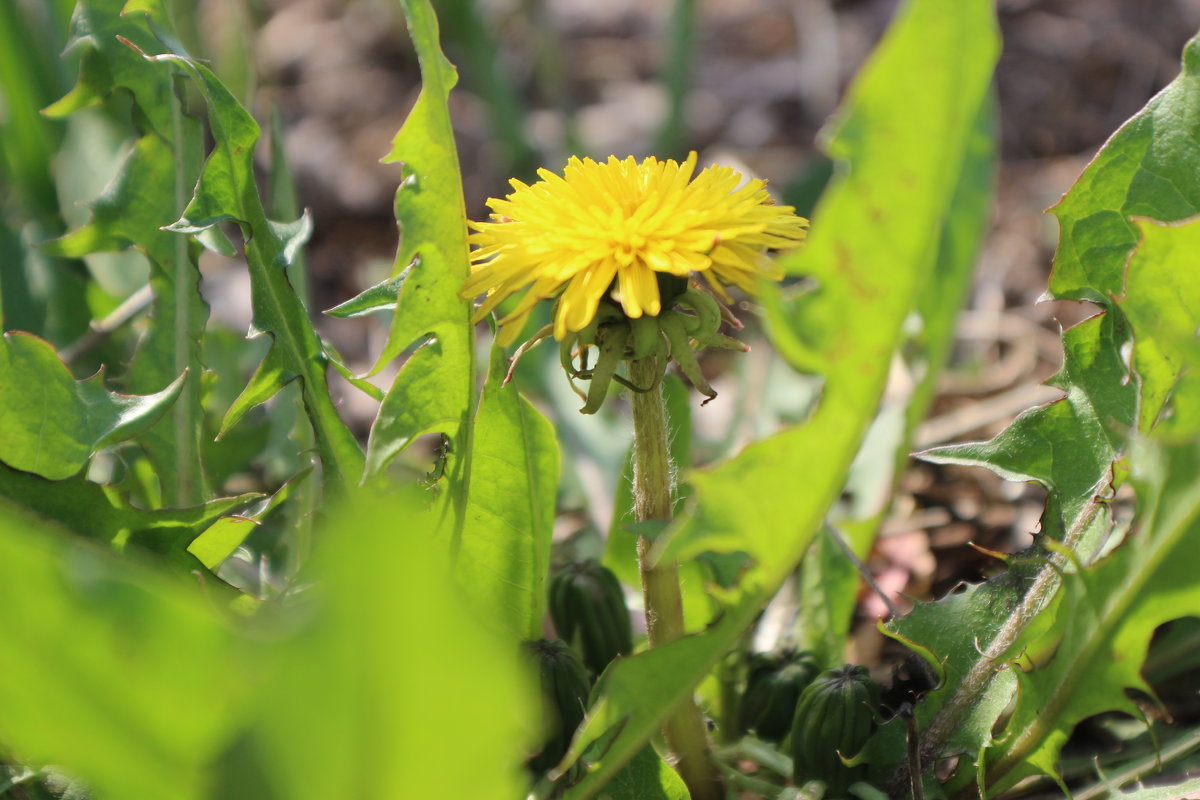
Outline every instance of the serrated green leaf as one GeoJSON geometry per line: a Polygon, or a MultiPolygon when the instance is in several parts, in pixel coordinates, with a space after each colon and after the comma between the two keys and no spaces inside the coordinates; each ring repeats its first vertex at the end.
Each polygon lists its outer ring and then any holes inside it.
{"type": "MultiPolygon", "coordinates": [[[[307,238],[311,226],[306,217],[291,223],[278,223],[267,219],[255,180],[253,155],[260,133],[259,126],[205,65],[185,57],[167,54],[148,58],[162,69],[181,68],[193,77],[206,101],[215,146],[207,160],[193,196],[180,219],[167,228],[182,233],[199,233],[226,221],[237,221],[246,237],[245,255],[250,272],[254,330],[271,335],[275,360],[283,369],[270,371],[270,375],[295,374],[301,378],[304,403],[314,427],[325,479],[339,489],[358,481],[362,473],[363,457],[356,440],[337,414],[325,378],[326,357],[320,341],[295,290],[291,287],[285,271],[298,246],[307,238]]],[[[256,385],[255,398],[263,398],[269,389],[279,390],[283,383],[256,385]]]]}
{"type": "Polygon", "coordinates": [[[1195,579],[1194,554],[1200,546],[1200,448],[1196,442],[1168,446],[1145,441],[1138,443],[1130,457],[1131,471],[1145,524],[1120,547],[1091,568],[1065,575],[1052,631],[1022,644],[1048,655],[1035,659],[1037,667],[1018,671],[1019,702],[1005,730],[1011,732],[991,749],[986,757],[988,782],[993,791],[1001,792],[1025,776],[1038,773],[1055,775],[1059,750],[1077,723],[1089,716],[1113,710],[1141,716],[1125,690],[1134,689],[1154,695],[1139,673],[1155,628],[1179,617],[1200,615],[1200,584],[1195,579]]]}
{"type": "Polygon", "coordinates": [[[279,649],[279,671],[259,692],[256,704],[256,749],[275,789],[289,800],[327,800],[332,797],[420,798],[492,798],[506,800],[521,796],[526,780],[520,763],[537,731],[529,710],[538,708],[530,679],[522,670],[517,644],[484,628],[462,600],[445,547],[434,539],[435,517],[420,510],[425,500],[391,491],[387,494],[354,494],[344,506],[330,508],[322,549],[313,557],[322,579],[312,607],[304,615],[313,621],[279,649]]]}
{"type": "Polygon", "coordinates": [[[261,497],[257,492],[217,499],[195,507],[146,510],[134,508],[115,491],[77,476],[62,480],[50,480],[0,464],[0,495],[82,536],[120,547],[132,540],[161,552],[167,547],[153,545],[156,540],[173,544],[183,541],[180,550],[193,538],[223,515],[234,511],[261,497]]]}
{"type": "Polygon", "coordinates": [[[1120,316],[1103,312],[1064,332],[1064,367],[1049,383],[1066,391],[1066,397],[1022,414],[1004,431],[991,441],[948,446],[924,451],[917,456],[931,462],[982,466],[1011,481],[1035,481],[1050,490],[1061,510],[1057,519],[1044,519],[1048,532],[1056,537],[1069,528],[1096,496],[1108,494],[1112,478],[1112,462],[1118,457],[1120,446],[1133,424],[1136,406],[1136,389],[1120,356],[1120,345],[1128,335],[1120,316]]]}
{"type": "Polygon", "coordinates": [[[436,17],[428,0],[402,0],[401,4],[421,67],[423,89],[383,162],[403,162],[405,176],[395,196],[395,214],[402,234],[391,277],[402,278],[388,339],[372,373],[419,342],[435,340],[438,355],[435,361],[429,344],[415,352],[394,379],[372,428],[368,449],[368,474],[375,474],[421,434],[439,432],[451,437],[453,455],[447,467],[449,490],[445,494],[456,528],[462,524],[472,444],[469,422],[474,414],[475,393],[474,326],[470,323],[471,307],[457,295],[469,272],[466,220],[461,178],[447,102],[458,75],[441,50],[436,17]],[[435,392],[438,399],[435,403],[413,404],[412,398],[435,392]]]}
{"type": "MultiPolygon", "coordinates": [[[[147,391],[186,370],[190,373],[173,413],[172,424],[159,426],[143,438],[142,445],[158,469],[168,505],[200,502],[208,493],[200,457],[203,420],[199,376],[203,370],[200,349],[209,308],[199,295],[199,272],[195,262],[198,250],[181,235],[162,230],[180,213],[196,177],[202,153],[200,125],[180,112],[171,143],[150,132],[136,142],[110,185],[90,206],[92,215],[88,224],[44,245],[46,251],[60,255],[79,257],[97,252],[118,251],[133,246],[141,250],[150,261],[155,304],[148,331],[141,340],[123,383],[132,391],[147,391]]],[[[169,74],[158,76],[170,86],[169,74]]],[[[143,70],[155,71],[151,65],[143,63],[143,70]]],[[[172,93],[169,101],[179,103],[172,93]]]]}
{"type": "MultiPolygon", "coordinates": [[[[1065,365],[1048,383],[1066,391],[1066,397],[1022,414],[1011,426],[990,442],[949,446],[916,454],[931,462],[981,465],[1009,480],[1038,482],[1050,490],[1042,531],[1049,540],[1062,540],[1073,529],[1074,556],[1086,564],[1100,551],[1111,531],[1111,519],[1096,502],[1112,494],[1113,464],[1119,458],[1135,417],[1137,395],[1119,351],[1128,334],[1120,313],[1100,313],[1063,333],[1065,365]]],[[[1055,616],[1043,608],[1021,610],[1023,622],[1013,620],[1028,589],[1038,580],[1049,552],[1038,549],[996,579],[933,603],[918,605],[909,615],[888,625],[891,629],[947,660],[945,684],[917,704],[917,719],[925,735],[926,758],[965,753],[975,755],[991,741],[993,725],[1010,703],[1016,686],[1012,673],[995,669],[1015,646],[1008,639],[1018,623],[1040,629],[1051,623],[1055,616]]],[[[878,753],[897,752],[903,741],[903,726],[892,725],[873,745],[878,753]]],[[[969,781],[970,768],[963,768],[955,781],[969,781]]],[[[889,768],[880,763],[879,780],[885,779],[889,768]]]]}
{"type": "Polygon", "coordinates": [[[1069,393],[1076,389],[1084,395],[1113,450],[1119,451],[1136,424],[1139,392],[1122,351],[1130,337],[1129,326],[1120,314],[1104,313],[1084,321],[1063,333],[1062,342],[1064,353],[1063,368],[1045,383],[1069,393]]]}
{"type": "Polygon", "coordinates": [[[1090,300],[1107,306],[1112,296],[1122,294],[1125,260],[1139,237],[1130,217],[1141,216],[1164,221],[1175,221],[1200,213],[1200,153],[1194,143],[1200,120],[1200,39],[1194,37],[1184,48],[1181,74],[1113,135],[1064,198],[1052,210],[1060,224],[1060,240],[1049,285],[1051,295],[1061,299],[1090,300]]]}
{"type": "Polygon", "coordinates": [[[539,639],[546,610],[546,590],[559,470],[559,450],[554,428],[546,418],[512,387],[503,385],[509,364],[501,349],[493,348],[489,372],[475,421],[474,446],[466,519],[455,557],[455,573],[466,594],[516,638],[531,641],[539,639]]]}
{"type": "Polygon", "coordinates": [[[246,682],[237,678],[236,640],[209,601],[197,590],[65,535],[55,527],[0,499],[0,600],[5,606],[5,633],[0,639],[0,702],[6,710],[0,722],[0,736],[6,750],[31,763],[54,763],[85,782],[96,798],[195,800],[208,796],[205,770],[231,736],[246,682]]]}
{"type": "Polygon", "coordinates": [[[1026,412],[998,437],[990,441],[946,446],[921,452],[919,457],[932,463],[982,466],[1011,481],[1034,481],[1073,497],[1092,497],[1098,488],[1096,480],[1097,465],[1109,465],[1114,454],[1087,398],[1079,393],[1026,412]]]}
{"type": "MultiPolygon", "coordinates": [[[[1182,425],[1171,433],[1191,437],[1192,443],[1164,447],[1144,442],[1129,459],[1139,499],[1137,534],[1102,562],[1079,574],[1067,574],[1057,600],[1060,607],[1044,615],[1057,624],[1049,634],[1026,633],[1021,642],[1028,649],[1053,650],[1053,657],[1045,666],[1020,677],[1019,701],[1009,728],[1014,733],[986,754],[988,782],[1001,791],[1029,773],[1054,774],[1060,748],[1080,719],[1111,709],[1138,714],[1125,692],[1128,687],[1150,691],[1139,674],[1151,632],[1164,621],[1191,614],[1200,600],[1193,579],[1171,573],[1171,563],[1185,559],[1200,539],[1196,524],[1185,519],[1200,501],[1200,489],[1190,485],[1196,429],[1182,425]]],[[[1142,242],[1128,261],[1125,293],[1113,318],[1124,311],[1132,327],[1134,380],[1127,380],[1117,345],[1130,337],[1116,334],[1090,350],[1098,358],[1063,379],[1096,387],[1111,386],[1107,399],[1119,418],[1108,434],[1129,437],[1138,425],[1148,430],[1161,415],[1166,404],[1179,405],[1182,417],[1192,416],[1200,401],[1196,384],[1180,379],[1200,364],[1196,338],[1195,278],[1190,266],[1198,225],[1158,225],[1142,222],[1142,242]],[[1129,397],[1135,385],[1141,390],[1140,420],[1135,420],[1129,397]]],[[[1074,348],[1068,346],[1068,366],[1074,348]]]]}
{"type": "Polygon", "coordinates": [[[451,453],[447,460],[447,473],[450,478],[450,493],[460,493],[461,466],[471,455],[460,451],[468,437],[459,438],[459,432],[469,427],[469,421],[454,403],[447,403],[445,398],[458,388],[459,378],[445,369],[441,341],[434,339],[420,346],[406,362],[384,398],[372,428],[367,458],[367,475],[375,474],[410,445],[420,434],[438,431],[451,438],[451,453]]]}
{"type": "MultiPolygon", "coordinates": [[[[980,692],[948,724],[949,730],[933,757],[967,754],[961,772],[964,783],[971,779],[969,763],[991,738],[994,724],[1010,703],[1016,687],[1012,672],[996,670],[1003,657],[984,657],[982,653],[996,638],[1000,629],[1019,606],[1031,581],[1037,575],[1038,562],[1012,569],[983,584],[968,585],[936,602],[918,604],[906,617],[888,622],[886,632],[900,640],[914,643],[941,663],[943,681],[921,697],[905,698],[914,703],[919,730],[926,731],[937,714],[959,690],[965,678],[982,657],[994,666],[986,692],[980,692]]],[[[886,725],[869,744],[872,779],[882,784],[900,760],[906,746],[907,729],[902,720],[897,719],[886,725]]]]}
{"type": "Polygon", "coordinates": [[[170,83],[146,68],[141,55],[126,41],[147,54],[163,54],[167,49],[150,28],[151,21],[157,18],[165,29],[166,14],[160,2],[145,3],[142,13],[126,17],[122,14],[127,0],[80,0],[76,5],[70,23],[68,50],[81,50],[79,78],[72,91],[42,112],[49,117],[63,117],[79,109],[99,102],[117,87],[124,87],[131,92],[146,122],[166,141],[171,141],[173,127],[170,83]]]}
{"type": "Polygon", "coordinates": [[[385,391],[370,382],[356,375],[346,364],[342,357],[331,344],[326,343],[325,347],[330,366],[341,375],[347,382],[378,402],[382,402],[385,396],[385,391]]]}
{"type": "Polygon", "coordinates": [[[53,479],[67,478],[79,472],[98,448],[138,436],[157,422],[177,398],[182,388],[182,376],[156,394],[144,396],[122,395],[104,390],[102,373],[82,382],[75,381],[50,344],[30,334],[9,332],[0,341],[0,407],[6,410],[0,417],[0,460],[15,468],[53,479]]]}
{"type": "Polygon", "coordinates": [[[935,264],[942,231],[966,154],[969,134],[985,101],[998,46],[991,3],[955,0],[915,0],[906,5],[852,89],[830,152],[850,162],[816,208],[810,243],[787,264],[791,273],[815,276],[818,291],[793,303],[769,292],[764,296],[775,340],[791,363],[820,370],[825,376],[824,396],[810,422],[750,446],[728,464],[691,475],[696,491],[695,517],[655,544],[664,558],[685,561],[707,550],[748,553],[752,562],[719,622],[706,633],[662,648],[663,653],[687,653],[667,666],[673,683],[656,696],[643,693],[636,684],[648,678],[638,659],[672,658],[651,652],[620,662],[609,670],[609,697],[601,698],[603,713],[590,715],[569,754],[573,758],[619,723],[625,726],[610,749],[568,796],[585,798],[595,793],[623,761],[632,757],[679,700],[737,640],[800,559],[842,487],[842,481],[871,419],[875,416],[901,330],[935,264]]]}
{"type": "MultiPolygon", "coordinates": [[[[93,253],[120,250],[137,245],[154,261],[170,266],[177,255],[177,245],[182,237],[162,229],[177,218],[172,210],[177,164],[171,141],[152,134],[137,140],[118,168],[113,180],[101,196],[89,204],[91,218],[87,224],[58,239],[43,244],[43,250],[56,256],[79,257],[93,253]]],[[[181,146],[180,158],[185,162],[201,158],[200,131],[193,124],[188,131],[189,141],[181,146]]],[[[183,166],[185,173],[197,174],[195,167],[183,166]]],[[[155,71],[153,67],[143,62],[143,69],[155,71]]]]}
{"type": "MultiPolygon", "coordinates": [[[[1059,296],[1091,299],[1111,309],[1064,332],[1065,366],[1049,383],[1067,392],[1066,398],[1025,414],[992,442],[933,450],[933,460],[977,463],[1013,480],[1038,480],[1051,490],[1042,529],[1053,538],[1072,530],[1071,556],[1029,578],[1030,594],[1006,623],[973,629],[981,656],[961,686],[951,674],[948,690],[930,694],[916,709],[923,724],[922,751],[929,758],[945,752],[975,752],[991,744],[991,726],[1014,691],[1010,670],[994,681],[998,659],[1020,655],[1034,665],[1051,664],[1032,675],[1061,669],[1074,655],[1061,656],[1062,646],[1054,641],[1064,624],[1092,628],[1079,620],[1095,616],[1073,593],[1093,579],[1071,575],[1074,565],[1085,565],[1111,545],[1112,521],[1101,501],[1111,490],[1114,468],[1138,428],[1149,429],[1169,396],[1178,401],[1181,416],[1197,421],[1200,392],[1189,387],[1189,364],[1197,363],[1195,344],[1194,279],[1190,265],[1190,226],[1158,226],[1140,222],[1147,242],[1130,256],[1137,228],[1125,215],[1147,211],[1164,214],[1189,213],[1178,201],[1183,196],[1200,196],[1200,186],[1190,165],[1196,156],[1181,140],[1195,134],[1200,86],[1195,79],[1196,40],[1185,50],[1185,72],[1112,138],[1056,210],[1063,232],[1050,289],[1059,296]],[[1058,589],[1059,573],[1066,571],[1068,589],[1058,589]],[[953,693],[952,699],[935,715],[929,713],[953,693]],[[1170,188],[1154,175],[1170,176],[1170,188]]],[[[1142,662],[1139,655],[1109,674],[1086,678],[1088,687],[1064,672],[1060,678],[1076,681],[1077,698],[1066,685],[1052,700],[1035,689],[1030,703],[1023,683],[1017,707],[1022,723],[1039,714],[1039,724],[1024,732],[1013,726],[1010,738],[980,755],[977,764],[987,764],[987,782],[1002,789],[1022,775],[1040,771],[1053,774],[1058,751],[1083,709],[1112,703],[1111,708],[1129,709],[1122,690],[1131,662],[1134,674],[1142,662]],[[1057,704],[1043,720],[1041,701],[1057,704]]],[[[916,612],[895,626],[916,641],[936,639],[938,624],[953,629],[952,615],[929,609],[930,625],[916,612]]],[[[1090,604],[1102,606],[1110,586],[1093,585],[1090,604]]],[[[991,582],[972,595],[972,608],[995,594],[991,582]]],[[[973,777],[962,769],[947,790],[954,792],[973,777]]],[[[1194,436],[1200,425],[1185,424],[1178,432],[1194,436]]],[[[1116,555],[1102,563],[1116,563],[1127,557],[1116,555]]],[[[1117,553],[1144,545],[1129,543],[1117,553]]]]}
{"type": "Polygon", "coordinates": [[[243,390],[228,409],[221,423],[217,438],[221,438],[241,420],[247,412],[275,396],[281,389],[299,376],[288,369],[288,360],[282,349],[273,346],[258,366],[243,390]]]}

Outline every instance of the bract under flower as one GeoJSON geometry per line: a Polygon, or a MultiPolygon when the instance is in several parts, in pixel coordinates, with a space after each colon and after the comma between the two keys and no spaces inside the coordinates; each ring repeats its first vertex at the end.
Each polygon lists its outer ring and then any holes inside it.
{"type": "Polygon", "coordinates": [[[693,177],[698,156],[693,151],[684,162],[609,158],[605,163],[571,157],[561,176],[542,168],[532,186],[512,179],[513,192],[504,199],[490,199],[491,222],[469,222],[473,230],[472,274],[459,292],[465,299],[487,294],[475,315],[476,322],[509,296],[525,290],[518,304],[500,322],[499,344],[507,346],[517,339],[537,302],[558,297],[553,330],[557,340],[586,327],[595,316],[601,299],[608,295],[619,303],[626,317],[656,316],[664,309],[657,278],[660,273],[683,277],[699,273],[719,296],[727,298],[724,285],[733,285],[753,293],[759,278],[780,279],[783,271],[766,255],[766,251],[797,247],[804,241],[809,221],[795,215],[793,207],[774,205],[761,179],[747,182],[731,167],[711,166],[693,177]]]}

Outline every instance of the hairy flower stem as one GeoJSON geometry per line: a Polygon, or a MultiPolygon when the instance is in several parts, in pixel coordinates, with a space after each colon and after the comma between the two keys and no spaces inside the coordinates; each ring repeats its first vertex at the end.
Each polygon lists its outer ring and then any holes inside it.
{"type": "MultiPolygon", "coordinates": [[[[635,386],[655,386],[651,391],[633,393],[634,444],[633,473],[634,512],[637,521],[669,520],[672,515],[674,485],[668,451],[668,426],[661,385],[662,364],[655,355],[629,362],[629,378],[635,386]]],[[[706,729],[694,699],[690,696],[669,716],[665,729],[665,736],[677,770],[695,800],[719,800],[723,795],[720,779],[712,759],[706,729]]],[[[652,541],[639,536],[637,546],[644,595],[645,613],[650,647],[659,647],[681,638],[685,631],[677,563],[652,565],[649,560],[652,541]]]]}

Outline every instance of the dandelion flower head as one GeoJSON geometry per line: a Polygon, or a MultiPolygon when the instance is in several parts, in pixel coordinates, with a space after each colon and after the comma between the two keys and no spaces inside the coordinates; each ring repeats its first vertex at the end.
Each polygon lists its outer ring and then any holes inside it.
{"type": "Polygon", "coordinates": [[[465,299],[487,294],[474,319],[481,319],[507,297],[525,291],[513,309],[501,321],[500,345],[516,341],[538,301],[557,298],[553,335],[560,340],[585,328],[595,316],[601,300],[611,296],[627,317],[656,316],[664,309],[658,279],[662,274],[686,278],[694,273],[703,276],[714,292],[727,300],[726,284],[753,292],[760,278],[779,279],[783,273],[766,251],[798,247],[806,237],[808,221],[795,215],[793,207],[774,205],[762,179],[743,183],[742,175],[730,167],[713,165],[694,175],[698,155],[693,151],[684,162],[609,158],[605,163],[572,156],[561,176],[545,169],[538,170],[540,180],[530,185],[512,179],[513,192],[504,199],[489,199],[490,222],[471,222],[472,273],[460,293],[465,299]]]}

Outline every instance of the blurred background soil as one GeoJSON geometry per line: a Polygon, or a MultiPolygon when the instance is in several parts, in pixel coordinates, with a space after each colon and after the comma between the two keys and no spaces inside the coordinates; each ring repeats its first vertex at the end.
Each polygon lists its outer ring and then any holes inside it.
{"type": "MultiPolygon", "coordinates": [[[[508,176],[530,178],[538,165],[558,171],[569,154],[681,156],[696,148],[703,163],[724,162],[769,179],[780,197],[808,213],[830,168],[817,149],[820,128],[888,23],[898,0],[443,0],[437,3],[447,53],[460,69],[460,85],[450,99],[470,216],[483,218],[486,197],[506,194],[508,176]]],[[[1200,25],[1200,0],[998,0],[1004,48],[996,76],[1001,159],[992,226],[960,326],[958,347],[917,446],[994,436],[1020,411],[1059,396],[1041,384],[1060,364],[1059,330],[1093,314],[1091,307],[1038,301],[1046,286],[1058,227],[1045,210],[1057,201],[1107,137],[1178,73],[1180,49],[1200,25]]],[[[317,226],[309,249],[315,309],[329,308],[383,278],[390,270],[397,236],[390,205],[401,168],[379,163],[419,91],[419,70],[395,3],[378,0],[210,0],[201,6],[196,36],[254,53],[254,64],[241,77],[261,120],[277,105],[286,129],[286,152],[317,226]]],[[[1024,548],[1036,529],[1044,497],[1037,487],[1006,483],[984,471],[913,463],[870,564],[884,588],[918,597],[942,594],[958,581],[979,579],[996,563],[969,547],[968,541],[1005,553],[1024,548]]],[[[323,331],[353,364],[367,365],[381,344],[378,328],[361,320],[323,322],[323,331]]],[[[215,311],[236,318],[245,305],[244,270],[228,270],[208,278],[215,311]]],[[[348,392],[342,409],[365,431],[374,409],[348,392]]],[[[209,49],[218,69],[240,63],[228,46],[209,49]]],[[[864,620],[884,613],[876,598],[863,595],[864,620]]]]}

